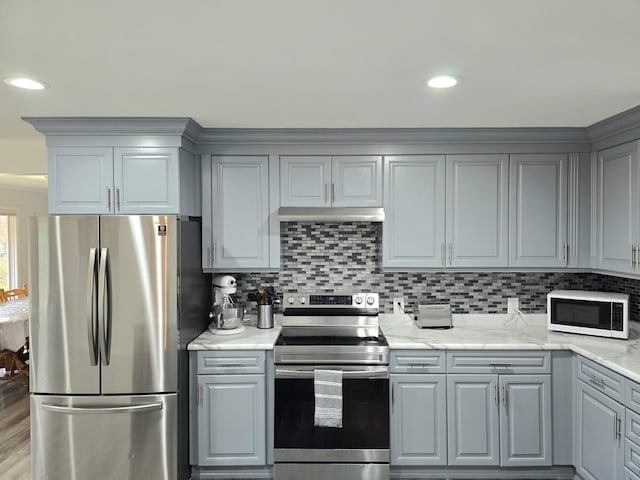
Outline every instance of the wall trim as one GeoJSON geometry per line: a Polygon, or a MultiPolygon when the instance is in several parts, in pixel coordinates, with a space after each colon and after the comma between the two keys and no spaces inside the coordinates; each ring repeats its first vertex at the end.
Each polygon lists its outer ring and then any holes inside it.
{"type": "Polygon", "coordinates": [[[607,118],[586,128],[593,146],[593,150],[600,150],[640,138],[640,105],[607,118]]]}

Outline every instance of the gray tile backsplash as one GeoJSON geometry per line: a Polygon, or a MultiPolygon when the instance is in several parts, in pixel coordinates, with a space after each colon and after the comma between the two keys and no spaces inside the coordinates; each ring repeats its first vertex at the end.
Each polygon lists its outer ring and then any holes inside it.
{"type": "Polygon", "coordinates": [[[632,297],[632,319],[640,319],[640,281],[591,273],[485,272],[382,272],[381,267],[381,239],[382,225],[378,223],[302,223],[288,222],[281,224],[282,257],[281,270],[277,273],[235,273],[239,286],[239,295],[246,298],[246,292],[260,286],[273,285],[278,292],[290,290],[330,292],[339,290],[350,291],[371,291],[380,293],[382,311],[389,314],[392,310],[392,297],[404,296],[406,308],[410,308],[417,303],[451,303],[453,313],[506,313],[506,297],[519,297],[521,311],[528,313],[544,313],[546,309],[546,294],[551,290],[560,288],[628,292],[632,297]]]}

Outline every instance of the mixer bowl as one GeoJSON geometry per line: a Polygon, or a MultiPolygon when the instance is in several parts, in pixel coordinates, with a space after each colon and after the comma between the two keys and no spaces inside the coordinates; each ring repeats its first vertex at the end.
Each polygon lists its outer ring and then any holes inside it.
{"type": "Polygon", "coordinates": [[[217,320],[217,328],[222,329],[231,329],[238,328],[241,324],[244,317],[245,309],[244,304],[236,303],[233,305],[227,305],[220,308],[217,320]]]}

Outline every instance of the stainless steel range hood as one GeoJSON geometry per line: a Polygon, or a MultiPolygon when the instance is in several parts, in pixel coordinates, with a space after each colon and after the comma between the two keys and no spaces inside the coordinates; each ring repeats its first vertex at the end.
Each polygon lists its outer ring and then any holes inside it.
{"type": "Polygon", "coordinates": [[[385,218],[384,209],[380,207],[362,207],[358,208],[346,207],[281,207],[278,211],[278,219],[282,222],[379,222],[383,222],[385,218]]]}

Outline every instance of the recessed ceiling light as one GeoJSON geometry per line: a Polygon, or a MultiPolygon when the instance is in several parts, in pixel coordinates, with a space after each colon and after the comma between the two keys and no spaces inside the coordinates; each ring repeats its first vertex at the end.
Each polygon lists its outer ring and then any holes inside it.
{"type": "Polygon", "coordinates": [[[443,75],[441,76],[437,76],[433,77],[428,80],[427,85],[432,88],[442,89],[445,88],[451,88],[459,83],[459,78],[447,75],[443,75]]]}
{"type": "Polygon", "coordinates": [[[41,90],[46,89],[47,85],[41,82],[32,79],[21,77],[10,77],[4,79],[4,82],[9,85],[19,88],[31,90],[41,90]]]}

